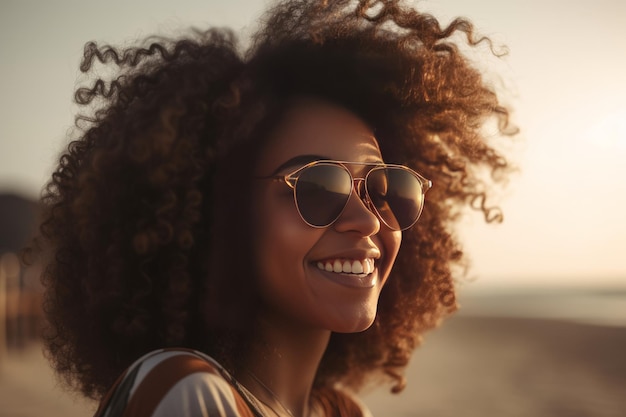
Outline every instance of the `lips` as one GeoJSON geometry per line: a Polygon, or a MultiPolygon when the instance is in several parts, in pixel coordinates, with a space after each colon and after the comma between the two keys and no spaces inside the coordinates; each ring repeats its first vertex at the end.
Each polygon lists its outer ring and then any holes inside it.
{"type": "Polygon", "coordinates": [[[366,276],[370,274],[374,271],[375,267],[374,259],[372,258],[359,259],[341,258],[335,258],[333,259],[328,259],[317,261],[316,264],[317,268],[323,271],[344,274],[348,274],[360,276],[366,276]]]}

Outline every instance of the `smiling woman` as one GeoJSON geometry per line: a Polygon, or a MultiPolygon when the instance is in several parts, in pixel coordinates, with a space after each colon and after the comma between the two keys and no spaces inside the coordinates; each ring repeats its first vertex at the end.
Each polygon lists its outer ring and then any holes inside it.
{"type": "MultiPolygon", "coordinates": [[[[249,51],[239,52],[232,32],[212,29],[175,40],[159,39],[123,50],[88,42],[80,69],[89,73],[98,62],[114,67],[113,80],[98,78],[75,92],[76,101],[91,112],[77,117],[80,135],[65,151],[42,199],[46,209],[39,250],[46,258],[46,311],[50,326],[45,342],[56,369],[85,394],[101,400],[98,416],[365,416],[369,413],[353,394],[369,381],[391,382],[395,393],[404,387],[403,371],[423,333],[456,309],[452,270],[463,258],[452,227],[460,209],[486,197],[478,172],[506,170],[507,162],[482,138],[484,123],[497,122],[499,137],[509,135],[508,112],[453,42],[460,31],[471,46],[477,44],[471,23],[459,19],[442,29],[434,18],[392,1],[301,1],[283,1],[270,10],[249,51]]],[[[486,218],[494,218],[492,208],[481,205],[486,218]]]]}
{"type": "MultiPolygon", "coordinates": [[[[275,182],[264,182],[256,191],[257,204],[255,236],[258,260],[261,292],[269,300],[268,304],[283,317],[293,321],[297,330],[303,322],[320,329],[329,329],[334,332],[347,333],[366,330],[374,321],[379,294],[390,272],[400,246],[401,232],[384,226],[365,200],[353,191],[350,180],[345,206],[326,227],[310,227],[295,210],[289,187],[275,182]],[[352,263],[368,268],[372,263],[375,268],[368,274],[356,275],[352,273],[352,263]],[[333,265],[332,271],[326,271],[326,264],[333,265]],[[317,263],[324,264],[324,269],[318,268],[317,263]]],[[[271,137],[259,157],[256,170],[260,174],[272,172],[286,161],[301,155],[323,155],[322,159],[350,161],[355,175],[370,167],[361,163],[382,163],[382,156],[373,134],[363,121],[347,110],[327,103],[316,101],[296,103],[271,137]]],[[[329,201],[322,197],[314,206],[320,212],[329,201]]],[[[299,334],[295,329],[284,334],[299,334]]],[[[296,191],[301,180],[297,178],[296,191]]]]}

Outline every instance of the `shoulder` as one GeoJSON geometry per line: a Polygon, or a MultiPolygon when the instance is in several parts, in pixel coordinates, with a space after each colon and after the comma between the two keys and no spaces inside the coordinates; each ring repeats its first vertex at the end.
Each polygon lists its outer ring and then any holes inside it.
{"type": "Polygon", "coordinates": [[[163,349],[149,353],[135,362],[116,385],[115,391],[99,415],[103,417],[147,417],[180,416],[188,417],[201,416],[237,417],[254,416],[242,397],[232,384],[232,380],[216,361],[200,352],[184,349],[163,349]]]}
{"type": "Polygon", "coordinates": [[[335,389],[353,406],[354,406],[357,411],[357,415],[359,415],[362,417],[373,417],[368,407],[361,400],[358,396],[351,391],[342,388],[336,387],[335,389]]]}
{"type": "Polygon", "coordinates": [[[355,395],[351,393],[346,393],[346,394],[355,405],[360,410],[362,417],[373,417],[370,410],[369,409],[360,399],[360,398],[355,395]]]}
{"type": "Polygon", "coordinates": [[[320,414],[329,417],[372,417],[371,413],[365,404],[351,391],[338,385],[331,387],[325,387],[317,388],[314,393],[315,401],[320,410],[320,414]]]}

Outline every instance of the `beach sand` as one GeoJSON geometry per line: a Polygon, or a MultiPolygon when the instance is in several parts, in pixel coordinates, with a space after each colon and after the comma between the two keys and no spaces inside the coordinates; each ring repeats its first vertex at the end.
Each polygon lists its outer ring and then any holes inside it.
{"type": "Polygon", "coordinates": [[[626,328],[597,326],[543,319],[477,318],[459,316],[451,319],[426,337],[425,343],[415,354],[407,373],[408,385],[404,392],[396,396],[378,390],[364,398],[375,416],[482,417],[554,416],[563,417],[626,417],[626,328]]]}
{"type": "MultiPolygon", "coordinates": [[[[380,389],[366,393],[363,398],[375,417],[423,416],[428,417],[523,417],[622,417],[626,416],[626,328],[590,325],[553,320],[482,317],[469,317],[460,315],[450,319],[440,328],[427,335],[423,346],[418,349],[407,371],[408,386],[399,396],[380,389]]],[[[55,383],[53,376],[40,352],[40,346],[35,345],[22,352],[12,352],[0,361],[0,417],[84,417],[93,414],[94,404],[63,392],[55,383]]]]}

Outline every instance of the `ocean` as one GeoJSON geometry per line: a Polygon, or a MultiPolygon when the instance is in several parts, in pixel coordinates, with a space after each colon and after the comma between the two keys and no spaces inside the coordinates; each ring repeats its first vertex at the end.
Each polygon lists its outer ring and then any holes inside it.
{"type": "Polygon", "coordinates": [[[579,323],[609,326],[626,327],[626,288],[620,288],[582,289],[578,288],[568,289],[487,289],[463,291],[467,288],[460,288],[458,296],[460,306],[459,315],[470,317],[493,317],[555,319],[579,323]]]}

